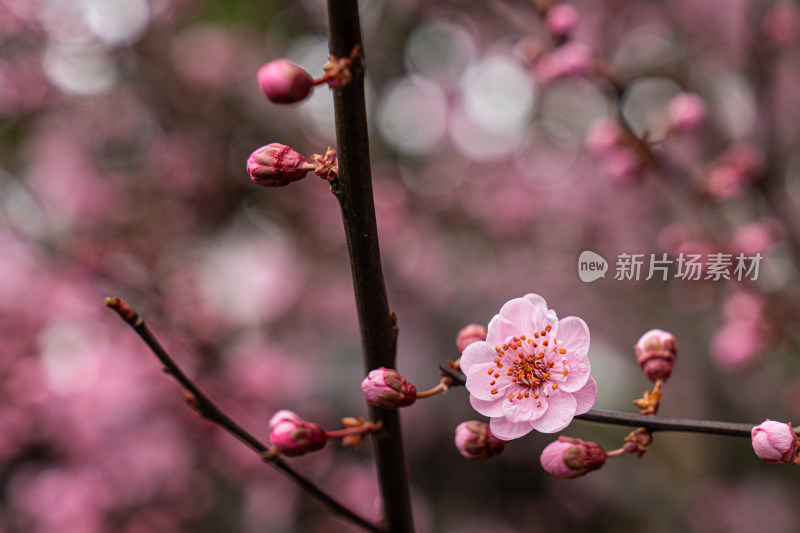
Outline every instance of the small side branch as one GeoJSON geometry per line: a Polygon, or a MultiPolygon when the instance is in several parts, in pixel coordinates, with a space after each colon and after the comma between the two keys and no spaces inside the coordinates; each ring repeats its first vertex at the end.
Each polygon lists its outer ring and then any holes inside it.
{"type": "Polygon", "coordinates": [[[241,441],[260,456],[264,462],[270,464],[288,476],[303,490],[340,518],[373,533],[385,533],[382,529],[359,515],[333,498],[309,480],[294,470],[279,456],[272,453],[270,448],[237,424],[220,409],[188,378],[174,361],[149,329],[139,314],[129,305],[117,297],[112,297],[105,300],[105,305],[112,309],[140,336],[163,365],[163,370],[183,387],[185,397],[188,404],[203,418],[217,425],[241,441]]]}
{"type": "MultiPolygon", "coordinates": [[[[574,417],[579,420],[625,426],[642,427],[652,431],[680,431],[742,437],[750,438],[754,424],[724,422],[720,421],[671,418],[616,411],[593,409],[586,413],[574,417]]],[[[464,374],[451,363],[439,367],[442,375],[451,378],[451,387],[464,385],[466,381],[464,374]]],[[[800,425],[794,430],[800,433],[800,425]]]]}

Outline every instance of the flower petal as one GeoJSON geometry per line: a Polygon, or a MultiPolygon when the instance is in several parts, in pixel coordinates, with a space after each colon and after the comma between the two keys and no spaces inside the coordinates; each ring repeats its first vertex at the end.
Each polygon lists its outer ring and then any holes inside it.
{"type": "Polygon", "coordinates": [[[507,398],[502,402],[503,414],[507,419],[513,423],[528,422],[538,419],[542,416],[546,410],[546,403],[537,408],[537,400],[530,398],[516,399],[510,402],[507,398]]]}
{"type": "Polygon", "coordinates": [[[571,393],[555,391],[548,397],[548,408],[542,417],[533,422],[533,427],[538,431],[545,433],[555,433],[567,427],[573,419],[577,402],[571,393]]]}
{"type": "Polygon", "coordinates": [[[549,325],[555,327],[558,322],[557,314],[553,310],[549,309],[544,298],[537,294],[528,294],[523,298],[533,304],[533,312],[531,318],[532,322],[530,326],[531,330],[524,333],[527,335],[534,331],[540,330],[549,325]]]}
{"type": "Polygon", "coordinates": [[[592,377],[589,377],[583,388],[573,393],[573,397],[577,400],[577,406],[575,412],[576,415],[582,414],[588,412],[593,406],[597,397],[597,390],[596,383],[592,377]]]}
{"type": "Polygon", "coordinates": [[[471,367],[476,364],[485,363],[492,361],[492,359],[496,357],[495,350],[483,341],[477,341],[467,346],[460,358],[460,367],[463,373],[467,374],[471,367]]]}
{"type": "Polygon", "coordinates": [[[507,441],[522,437],[534,429],[529,422],[514,423],[503,417],[493,417],[490,421],[490,431],[499,439],[507,441]]]}
{"type": "MultiPolygon", "coordinates": [[[[562,357],[567,360],[568,374],[564,376],[559,375],[557,380],[561,389],[566,392],[575,392],[583,387],[590,377],[591,365],[588,357],[584,354],[569,351],[562,357]]],[[[561,366],[557,363],[556,370],[561,366]]]]}
{"type": "Polygon", "coordinates": [[[499,313],[501,316],[515,325],[517,330],[513,335],[520,335],[520,329],[529,327],[533,319],[534,305],[528,300],[524,298],[515,298],[503,305],[499,313]]]}
{"type": "Polygon", "coordinates": [[[486,343],[492,348],[496,346],[502,346],[506,341],[506,339],[522,334],[516,324],[498,314],[491,320],[488,326],[486,343]]]}
{"type": "Polygon", "coordinates": [[[501,380],[493,385],[490,382],[495,381],[492,376],[488,375],[488,370],[495,368],[493,363],[483,363],[471,366],[467,374],[467,380],[465,385],[470,394],[482,400],[490,401],[503,395],[500,391],[505,391],[511,384],[510,379],[501,380]],[[492,395],[491,390],[496,390],[499,392],[492,395]]]}
{"type": "Polygon", "coordinates": [[[503,416],[502,400],[500,398],[490,401],[481,400],[473,396],[470,396],[470,404],[477,412],[485,416],[492,417],[496,417],[503,416]]]}
{"type": "Polygon", "coordinates": [[[564,318],[559,321],[556,333],[562,347],[584,355],[588,353],[590,342],[590,335],[588,327],[584,321],[578,317],[570,316],[564,318]]]}

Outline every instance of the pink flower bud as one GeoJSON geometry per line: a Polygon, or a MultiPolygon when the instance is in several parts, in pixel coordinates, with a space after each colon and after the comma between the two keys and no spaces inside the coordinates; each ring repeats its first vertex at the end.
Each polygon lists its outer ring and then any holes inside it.
{"type": "Polygon", "coordinates": [[[479,324],[469,324],[459,331],[456,338],[456,345],[459,353],[462,353],[466,347],[474,342],[486,340],[487,332],[486,328],[479,324]]]}
{"type": "Polygon", "coordinates": [[[792,43],[800,34],[800,10],[792,1],[782,0],[773,5],[767,14],[763,22],[764,29],[767,35],[775,44],[782,45],[786,45],[792,43]]]}
{"type": "Polygon", "coordinates": [[[309,170],[314,170],[314,166],[308,162],[303,156],[288,146],[277,143],[272,143],[258,149],[251,154],[247,162],[247,171],[256,184],[267,187],[280,187],[303,178],[309,170]]]}
{"type": "Polygon", "coordinates": [[[556,37],[566,37],[573,33],[580,23],[580,15],[578,11],[574,6],[567,4],[557,4],[548,10],[545,22],[545,26],[548,32],[556,37]]]}
{"type": "Polygon", "coordinates": [[[482,422],[473,420],[464,422],[457,426],[455,432],[455,445],[461,455],[470,460],[482,460],[500,454],[504,449],[506,442],[497,438],[491,433],[489,425],[482,422]]]}
{"type": "Polygon", "coordinates": [[[327,439],[326,433],[323,428],[316,424],[303,420],[293,412],[288,410],[281,410],[272,417],[268,424],[270,432],[270,440],[273,446],[284,455],[292,457],[301,455],[321,449],[325,446],[327,439]]]}
{"type": "Polygon", "coordinates": [[[668,104],[667,111],[672,129],[676,131],[685,132],[691,131],[696,129],[704,122],[706,115],[706,107],[703,101],[698,95],[688,92],[683,92],[672,98],[668,104]]]}
{"type": "Polygon", "coordinates": [[[391,409],[408,406],[414,403],[416,399],[416,388],[395,370],[382,367],[370,372],[362,382],[362,389],[370,405],[391,409]]]}
{"type": "Polygon", "coordinates": [[[604,118],[593,123],[587,133],[584,143],[590,153],[595,157],[601,157],[607,154],[611,150],[619,145],[623,143],[623,130],[617,122],[604,118]]]}
{"type": "Polygon", "coordinates": [[[545,84],[561,79],[589,75],[594,67],[594,52],[587,44],[577,41],[570,41],[551,52],[540,55],[534,65],[534,72],[540,83],[545,84]]]}
{"type": "Polygon", "coordinates": [[[635,352],[639,363],[647,377],[653,381],[661,380],[664,381],[670,376],[677,353],[676,341],[674,335],[665,331],[658,329],[654,329],[647,332],[640,338],[635,347],[635,352]]]}
{"type": "Polygon", "coordinates": [[[296,64],[285,59],[279,59],[266,64],[259,69],[257,77],[261,89],[268,99],[275,103],[298,103],[308,97],[314,87],[314,80],[306,71],[296,64]]]}
{"type": "Polygon", "coordinates": [[[600,468],[604,465],[606,456],[605,452],[601,446],[593,442],[588,442],[578,439],[563,436],[550,444],[541,452],[540,462],[545,471],[560,479],[568,479],[578,477],[600,468]]]}
{"type": "Polygon", "coordinates": [[[793,461],[798,453],[798,445],[797,438],[790,424],[774,421],[768,419],[760,425],[754,427],[751,432],[752,444],[754,450],[757,456],[764,461],[770,463],[788,463],[793,461]]]}

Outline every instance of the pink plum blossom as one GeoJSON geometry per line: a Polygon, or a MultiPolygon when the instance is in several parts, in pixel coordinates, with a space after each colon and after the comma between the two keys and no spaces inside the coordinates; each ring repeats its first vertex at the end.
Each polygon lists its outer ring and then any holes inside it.
{"type": "Polygon", "coordinates": [[[790,424],[774,421],[768,419],[761,424],[753,428],[751,432],[752,444],[754,451],[759,458],[769,463],[785,463],[792,462],[798,453],[798,445],[797,438],[790,424]]]}
{"type": "Polygon", "coordinates": [[[492,433],[501,440],[514,440],[534,430],[546,433],[554,433],[567,427],[575,415],[587,412],[595,402],[597,394],[596,384],[590,375],[590,363],[587,356],[590,340],[590,333],[584,321],[577,317],[569,317],[559,320],[555,312],[548,308],[545,299],[534,293],[507,302],[489,324],[486,341],[471,343],[461,356],[461,368],[467,377],[466,387],[470,393],[470,404],[480,413],[491,418],[490,425],[492,433]]]}

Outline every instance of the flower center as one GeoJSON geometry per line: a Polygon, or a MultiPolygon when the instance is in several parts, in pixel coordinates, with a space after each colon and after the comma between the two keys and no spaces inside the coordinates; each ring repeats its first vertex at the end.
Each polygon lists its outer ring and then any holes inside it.
{"type": "MultiPolygon", "coordinates": [[[[505,384],[510,380],[511,386],[509,401],[520,400],[532,396],[538,400],[540,394],[547,396],[558,387],[558,383],[554,383],[552,377],[556,372],[566,377],[569,372],[565,355],[567,351],[559,345],[560,341],[549,334],[553,328],[548,324],[543,330],[535,332],[532,338],[524,335],[514,337],[502,346],[495,346],[498,357],[494,359],[495,368],[490,368],[488,373],[491,380],[490,385],[495,385],[499,380],[505,384]]],[[[498,389],[491,389],[491,394],[498,394],[498,389]]],[[[536,406],[542,406],[540,400],[536,406]]]]}

